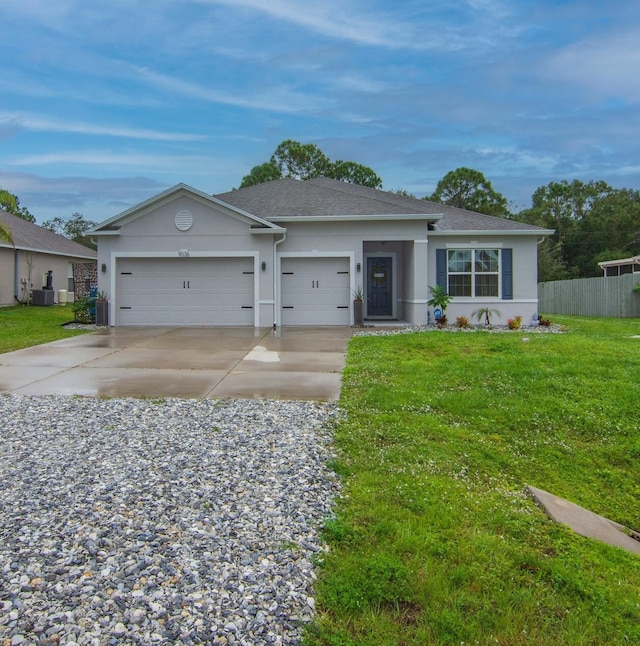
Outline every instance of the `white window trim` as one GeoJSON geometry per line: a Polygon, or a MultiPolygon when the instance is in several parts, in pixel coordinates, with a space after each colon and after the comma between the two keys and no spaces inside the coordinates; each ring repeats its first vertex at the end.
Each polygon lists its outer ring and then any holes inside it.
{"type": "Polygon", "coordinates": [[[449,291],[449,278],[451,275],[456,276],[471,276],[471,281],[472,295],[454,296],[455,299],[470,299],[474,302],[489,302],[502,299],[502,244],[488,245],[466,245],[447,245],[447,274],[446,278],[447,282],[447,291],[449,291]],[[475,263],[475,250],[484,251],[489,249],[498,251],[498,267],[497,272],[477,272],[483,275],[497,275],[498,279],[498,293],[494,296],[475,296],[475,280],[476,276],[475,263]],[[472,251],[471,266],[471,272],[451,272],[449,269],[449,251],[456,251],[455,250],[472,251]]]}

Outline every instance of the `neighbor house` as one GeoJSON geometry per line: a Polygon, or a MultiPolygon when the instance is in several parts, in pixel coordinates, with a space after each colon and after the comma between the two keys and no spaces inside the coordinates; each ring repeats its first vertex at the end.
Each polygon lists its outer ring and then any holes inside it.
{"type": "Polygon", "coordinates": [[[88,263],[95,266],[97,255],[95,251],[19,217],[0,210],[0,222],[11,232],[12,243],[0,239],[0,305],[9,305],[28,301],[32,289],[39,290],[47,284],[46,274],[51,271],[52,285],[55,296],[60,290],[73,291],[73,265],[79,263],[88,263]]]}
{"type": "Polygon", "coordinates": [[[599,267],[604,271],[604,276],[608,277],[617,276],[636,273],[640,273],[640,254],[629,258],[600,262],[598,263],[599,267]]]}
{"type": "Polygon", "coordinates": [[[429,287],[441,283],[454,298],[447,312],[451,320],[486,306],[499,311],[496,322],[520,314],[527,322],[537,311],[537,245],[551,231],[530,225],[325,178],[306,180],[282,179],[213,196],[180,184],[96,226],[89,233],[98,239],[99,288],[109,294],[111,325],[199,325],[226,326],[353,325],[353,296],[360,288],[364,294],[364,317],[371,322],[398,321],[421,325],[433,320],[433,310],[428,305],[429,287]]]}

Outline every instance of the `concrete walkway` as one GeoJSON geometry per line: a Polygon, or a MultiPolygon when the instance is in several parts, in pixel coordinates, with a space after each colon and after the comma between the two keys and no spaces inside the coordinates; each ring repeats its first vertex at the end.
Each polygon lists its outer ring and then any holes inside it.
{"type": "Polygon", "coordinates": [[[245,328],[147,328],[128,327],[107,329],[13,352],[0,354],[0,393],[39,395],[70,395],[153,398],[167,397],[190,398],[246,398],[332,401],[338,399],[347,346],[352,332],[350,328],[336,327],[263,329],[245,328]]]}
{"type": "Polygon", "coordinates": [[[544,509],[551,519],[558,523],[565,524],[578,534],[582,536],[592,538],[613,546],[618,547],[640,555],[640,541],[633,538],[625,527],[568,501],[543,490],[527,485],[528,490],[537,504],[544,509]]]}

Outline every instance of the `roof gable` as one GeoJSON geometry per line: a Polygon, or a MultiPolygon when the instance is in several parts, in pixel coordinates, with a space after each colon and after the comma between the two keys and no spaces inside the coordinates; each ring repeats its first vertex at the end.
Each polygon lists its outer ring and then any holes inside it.
{"type": "MultiPolygon", "coordinates": [[[[0,210],[0,222],[9,227],[13,238],[13,242],[16,248],[22,250],[91,259],[96,259],[97,253],[91,249],[24,219],[0,210]]],[[[0,243],[0,246],[11,247],[11,243],[0,243]]]]}
{"type": "Polygon", "coordinates": [[[260,217],[219,199],[214,196],[209,195],[185,184],[181,183],[105,221],[104,221],[89,231],[94,235],[113,234],[126,224],[130,223],[165,204],[172,202],[182,196],[187,196],[206,205],[221,208],[230,216],[243,221],[252,227],[279,230],[278,227],[260,217]]]}

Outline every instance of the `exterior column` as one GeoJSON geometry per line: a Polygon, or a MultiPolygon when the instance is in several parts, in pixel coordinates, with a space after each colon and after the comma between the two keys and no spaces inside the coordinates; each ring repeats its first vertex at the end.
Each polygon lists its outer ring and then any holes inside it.
{"type": "Polygon", "coordinates": [[[427,303],[429,296],[428,287],[430,283],[428,272],[428,240],[415,240],[413,250],[413,264],[411,269],[410,284],[410,307],[408,311],[409,322],[416,325],[425,325],[427,322],[427,312],[428,308],[427,303]]]}

